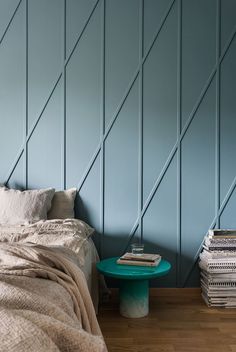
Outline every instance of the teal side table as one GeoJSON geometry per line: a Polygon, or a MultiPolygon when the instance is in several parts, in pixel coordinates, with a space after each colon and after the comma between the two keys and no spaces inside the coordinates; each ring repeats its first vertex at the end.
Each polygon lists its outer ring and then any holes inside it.
{"type": "Polygon", "coordinates": [[[123,265],[115,263],[119,257],[112,257],[114,258],[105,259],[98,263],[97,262],[97,267],[98,271],[106,276],[114,278],[121,279],[119,294],[120,302],[120,314],[125,317],[132,318],[136,318],[143,317],[147,315],[149,311],[149,279],[167,275],[171,268],[171,264],[167,261],[162,259],[160,263],[157,267],[137,266],[123,265]]]}

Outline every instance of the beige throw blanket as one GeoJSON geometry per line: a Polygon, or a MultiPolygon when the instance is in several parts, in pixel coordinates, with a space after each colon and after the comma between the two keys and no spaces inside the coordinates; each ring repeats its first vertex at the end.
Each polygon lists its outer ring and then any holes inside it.
{"type": "Polygon", "coordinates": [[[73,251],[49,247],[33,244],[11,243],[0,243],[0,351],[27,352],[67,351],[104,352],[106,349],[96,317],[85,279],[84,275],[73,260],[73,251]]]}
{"type": "Polygon", "coordinates": [[[77,219],[58,219],[54,220],[40,221],[32,224],[16,225],[0,225],[0,242],[8,242],[27,243],[29,242],[46,246],[58,246],[72,250],[76,255],[76,264],[81,268],[85,275],[90,292],[96,311],[98,306],[98,274],[96,268],[96,263],[99,259],[95,248],[90,237],[94,231],[89,225],[82,221],[77,219]]]}

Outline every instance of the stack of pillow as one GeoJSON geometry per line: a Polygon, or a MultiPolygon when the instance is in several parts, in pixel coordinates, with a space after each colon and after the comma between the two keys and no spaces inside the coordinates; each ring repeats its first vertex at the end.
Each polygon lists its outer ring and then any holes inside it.
{"type": "Polygon", "coordinates": [[[4,186],[0,186],[0,224],[12,224],[10,225],[33,223],[42,220],[74,218],[74,203],[76,195],[76,188],[72,188],[64,191],[57,191],[53,188],[34,190],[28,190],[22,191],[13,189],[9,189],[4,186]]]}

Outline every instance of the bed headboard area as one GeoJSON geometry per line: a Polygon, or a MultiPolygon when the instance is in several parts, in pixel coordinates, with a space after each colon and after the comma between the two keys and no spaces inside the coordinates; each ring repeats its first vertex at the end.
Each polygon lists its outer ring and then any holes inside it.
{"type": "MultiPolygon", "coordinates": [[[[196,262],[203,239],[209,228],[236,228],[236,165],[235,161],[236,139],[236,98],[236,48],[235,23],[236,1],[191,0],[12,0],[0,2],[0,182],[17,189],[37,189],[54,188],[59,191],[76,188],[75,215],[96,229],[95,242],[101,258],[121,255],[132,241],[143,239],[147,252],[157,252],[173,264],[171,273],[160,281],[161,286],[194,286],[199,284],[199,275],[196,262]]],[[[153,285],[158,287],[159,281],[154,280],[153,285]]]]}

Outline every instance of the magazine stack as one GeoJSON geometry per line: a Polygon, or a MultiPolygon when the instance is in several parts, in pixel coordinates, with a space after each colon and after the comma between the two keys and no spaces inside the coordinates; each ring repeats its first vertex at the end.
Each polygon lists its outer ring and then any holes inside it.
{"type": "Polygon", "coordinates": [[[236,230],[222,230],[214,229],[209,231],[205,239],[202,252],[200,255],[199,265],[201,272],[201,281],[202,295],[204,300],[208,306],[235,308],[236,306],[236,230]]]}

